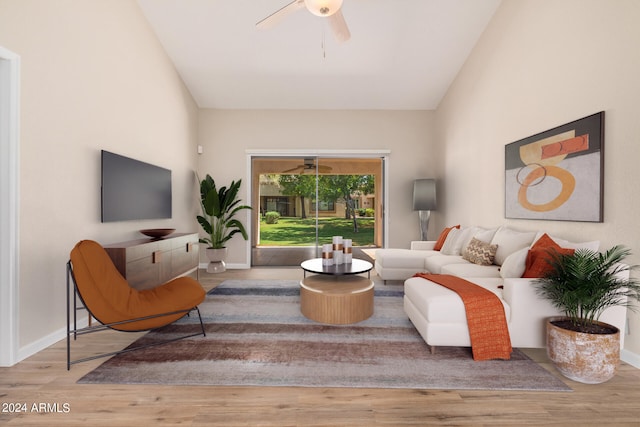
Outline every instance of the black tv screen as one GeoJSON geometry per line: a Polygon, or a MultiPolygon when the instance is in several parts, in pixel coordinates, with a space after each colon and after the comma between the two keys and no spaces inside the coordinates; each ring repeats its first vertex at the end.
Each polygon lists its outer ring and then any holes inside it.
{"type": "Polygon", "coordinates": [[[101,214],[102,222],[108,222],[134,220],[172,218],[172,199],[171,170],[102,150],[101,157],[102,174],[101,179],[101,214]]]}

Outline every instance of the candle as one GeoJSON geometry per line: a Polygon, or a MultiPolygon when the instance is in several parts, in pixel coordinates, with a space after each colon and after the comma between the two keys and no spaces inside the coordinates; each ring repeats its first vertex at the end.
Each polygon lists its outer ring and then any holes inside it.
{"type": "Polygon", "coordinates": [[[329,266],[333,265],[333,255],[332,244],[323,244],[322,249],[322,265],[325,266],[329,266]]]}
{"type": "Polygon", "coordinates": [[[352,261],[352,239],[343,239],[343,262],[346,263],[351,263],[352,261]]]}
{"type": "Polygon", "coordinates": [[[337,265],[342,264],[343,260],[343,241],[342,236],[333,236],[332,242],[333,250],[333,254],[334,264],[337,265]]]}

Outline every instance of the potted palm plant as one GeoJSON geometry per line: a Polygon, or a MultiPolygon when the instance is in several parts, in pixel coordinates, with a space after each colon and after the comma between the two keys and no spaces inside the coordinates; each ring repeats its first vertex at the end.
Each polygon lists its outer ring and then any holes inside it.
{"type": "Polygon", "coordinates": [[[565,313],[565,317],[550,318],[547,323],[547,355],[561,373],[572,380],[592,384],[605,382],[615,375],[620,359],[620,331],[617,327],[599,321],[599,317],[606,309],[617,306],[635,309],[634,303],[640,300],[640,283],[629,275],[630,271],[636,267],[621,263],[630,254],[630,250],[618,245],[602,253],[584,249],[578,249],[573,253],[559,253],[551,250],[547,259],[550,268],[537,282],[539,295],[548,299],[556,308],[565,313]]]}
{"type": "Polygon", "coordinates": [[[226,242],[232,238],[235,234],[240,233],[244,239],[249,239],[244,225],[238,219],[234,218],[237,212],[244,209],[251,209],[250,206],[240,204],[241,200],[237,197],[241,184],[241,180],[231,182],[228,188],[224,186],[218,189],[212,177],[208,173],[203,181],[198,178],[200,186],[200,198],[202,214],[196,217],[208,237],[198,239],[202,243],[208,244],[206,253],[210,261],[207,267],[207,272],[216,273],[225,271],[225,262],[227,253],[226,242]]]}

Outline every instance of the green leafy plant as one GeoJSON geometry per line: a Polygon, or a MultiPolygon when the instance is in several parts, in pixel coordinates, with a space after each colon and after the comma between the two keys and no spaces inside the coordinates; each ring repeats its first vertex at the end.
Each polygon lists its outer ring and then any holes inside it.
{"type": "Polygon", "coordinates": [[[199,180],[200,186],[200,198],[202,214],[197,216],[197,220],[204,230],[208,237],[199,239],[200,242],[209,244],[209,248],[218,249],[224,248],[227,241],[231,239],[235,234],[240,233],[246,241],[248,236],[244,225],[238,220],[234,218],[237,212],[244,209],[251,209],[250,206],[240,204],[241,200],[237,197],[241,184],[241,180],[236,181],[232,181],[229,187],[224,186],[217,189],[215,182],[211,176],[207,174],[204,180],[199,180]]]}
{"type": "Polygon", "coordinates": [[[550,265],[550,270],[541,278],[536,280],[538,294],[550,300],[555,307],[564,312],[569,319],[573,330],[581,332],[593,333],[598,331],[598,319],[604,310],[613,306],[625,306],[631,309],[635,309],[634,303],[640,300],[640,283],[632,278],[624,278],[621,273],[637,268],[622,263],[626,257],[630,255],[630,250],[622,246],[618,245],[602,253],[584,249],[578,249],[572,254],[562,254],[552,250],[547,261],[550,265]]]}

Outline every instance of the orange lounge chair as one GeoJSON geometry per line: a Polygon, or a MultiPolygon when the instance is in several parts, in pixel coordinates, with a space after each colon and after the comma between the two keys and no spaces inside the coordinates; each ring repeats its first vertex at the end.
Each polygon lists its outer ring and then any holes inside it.
{"type": "Polygon", "coordinates": [[[95,241],[83,240],[76,244],[71,253],[67,268],[67,370],[73,364],[135,350],[153,345],[158,345],[198,335],[206,335],[198,307],[205,297],[205,291],[197,281],[190,277],[179,277],[155,288],[140,291],[132,288],[120,273],[103,247],[95,241]],[[195,310],[200,320],[201,332],[194,333],[164,341],[143,346],[129,347],[123,350],[80,359],[72,361],[70,353],[71,335],[76,339],[78,335],[94,332],[108,328],[121,331],[134,332],[155,329],[172,323],[195,310]],[[91,317],[95,318],[101,325],[77,328],[76,312],[80,309],[86,309],[91,317]],[[72,299],[70,294],[71,282],[73,282],[73,307],[74,319],[72,328],[70,316],[71,310],[69,306],[72,299]],[[77,307],[78,297],[82,303],[82,307],[77,307]]]}

